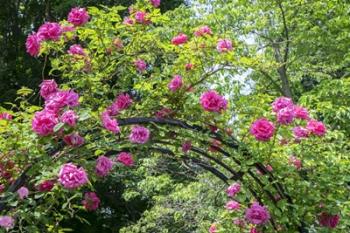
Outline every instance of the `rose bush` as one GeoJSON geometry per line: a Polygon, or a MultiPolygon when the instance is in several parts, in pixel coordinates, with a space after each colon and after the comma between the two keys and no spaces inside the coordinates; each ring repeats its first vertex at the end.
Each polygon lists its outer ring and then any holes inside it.
{"type": "MultiPolygon", "coordinates": [[[[233,35],[199,21],[190,26],[182,25],[179,18],[172,18],[176,12],[164,15],[160,14],[158,1],[140,1],[129,10],[129,14],[124,20],[120,16],[123,7],[102,8],[73,8],[65,20],[58,22],[49,22],[39,27],[37,32],[29,35],[26,45],[28,53],[34,57],[48,56],[51,64],[50,76],[40,84],[40,92],[43,102],[43,106],[31,106],[27,100],[31,90],[23,89],[19,92],[21,103],[12,121],[1,120],[1,155],[6,163],[14,161],[14,167],[2,169],[1,178],[6,190],[2,196],[0,224],[4,229],[32,231],[57,231],[61,229],[60,223],[79,214],[80,210],[97,211],[102,203],[94,187],[110,176],[123,176],[140,164],[143,158],[159,155],[167,156],[199,167],[209,172],[227,187],[220,187],[222,204],[200,223],[205,231],[214,232],[260,232],[299,232],[330,229],[340,232],[350,224],[346,217],[349,213],[345,182],[330,166],[344,163],[343,158],[332,157],[332,151],[340,150],[333,142],[338,135],[318,119],[313,109],[307,109],[296,104],[289,98],[281,97],[274,100],[268,95],[262,100],[241,98],[237,101],[219,80],[239,65],[241,60],[247,59],[233,35]],[[259,106],[260,110],[256,111],[248,106],[259,106]],[[230,126],[235,133],[226,133],[230,126]],[[280,139],[287,142],[279,144],[280,139]],[[18,183],[25,185],[18,188],[18,183]],[[18,192],[19,201],[14,191],[18,192]]],[[[347,166],[341,166],[340,171],[345,172],[347,166]]]]}

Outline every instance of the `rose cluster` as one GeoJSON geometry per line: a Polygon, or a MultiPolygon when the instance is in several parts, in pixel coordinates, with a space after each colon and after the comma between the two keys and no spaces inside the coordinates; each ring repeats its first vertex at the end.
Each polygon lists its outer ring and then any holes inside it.
{"type": "MultiPolygon", "coordinates": [[[[26,44],[26,49],[28,53],[32,56],[38,56],[40,52],[41,43],[44,41],[58,41],[61,37],[64,32],[74,30],[74,28],[69,26],[63,27],[59,23],[53,22],[47,22],[39,27],[38,31],[33,33],[27,37],[26,44]]],[[[68,15],[68,22],[75,26],[75,27],[85,25],[83,24],[87,23],[90,17],[87,11],[83,8],[73,8],[68,15]]],[[[75,50],[72,47],[71,50],[75,50]]]]}
{"type": "MultiPolygon", "coordinates": [[[[320,136],[324,136],[326,133],[326,129],[325,125],[321,122],[310,118],[308,111],[306,108],[296,105],[295,106],[293,102],[290,98],[282,97],[278,97],[272,104],[272,111],[276,114],[276,118],[277,124],[282,125],[290,125],[298,119],[302,121],[300,123],[307,122],[303,125],[297,125],[292,129],[295,139],[298,140],[309,137],[311,135],[320,136]]],[[[261,118],[252,123],[250,129],[250,133],[259,141],[268,141],[274,136],[276,127],[274,123],[264,118],[261,118]]]]}

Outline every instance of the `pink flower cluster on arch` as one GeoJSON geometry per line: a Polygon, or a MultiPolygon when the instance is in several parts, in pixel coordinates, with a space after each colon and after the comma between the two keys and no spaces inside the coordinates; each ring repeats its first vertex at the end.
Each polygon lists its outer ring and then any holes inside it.
{"type": "MultiPolygon", "coordinates": [[[[291,124],[297,120],[301,120],[301,125],[296,125],[292,130],[294,136],[296,140],[309,137],[311,135],[320,136],[324,136],[327,132],[325,125],[321,122],[310,118],[308,111],[306,108],[296,105],[295,106],[293,102],[290,98],[284,97],[278,97],[272,104],[272,109],[276,116],[276,123],[282,126],[291,124]],[[303,122],[306,122],[303,127],[303,122]]],[[[268,141],[274,136],[276,127],[274,123],[264,118],[260,118],[252,123],[250,129],[250,133],[259,141],[268,141]]]]}

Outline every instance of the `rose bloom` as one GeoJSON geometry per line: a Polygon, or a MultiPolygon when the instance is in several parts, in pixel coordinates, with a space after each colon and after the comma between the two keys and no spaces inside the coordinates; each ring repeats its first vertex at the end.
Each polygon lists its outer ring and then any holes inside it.
{"type": "Polygon", "coordinates": [[[276,99],[272,104],[273,111],[277,113],[278,112],[282,109],[288,107],[292,107],[290,108],[294,107],[293,101],[289,98],[285,97],[280,97],[276,99]]]}
{"type": "Polygon", "coordinates": [[[211,225],[209,229],[209,233],[217,233],[218,231],[215,223],[211,224],[211,225]]]}
{"type": "Polygon", "coordinates": [[[123,24],[126,25],[131,26],[135,23],[133,19],[129,17],[125,17],[123,21],[123,24]]]}
{"type": "Polygon", "coordinates": [[[307,124],[306,128],[313,134],[317,136],[323,136],[325,135],[327,130],[325,126],[322,122],[314,120],[311,120],[307,122],[307,124]]]}
{"type": "Polygon", "coordinates": [[[58,118],[57,118],[56,114],[53,113],[49,111],[43,110],[44,111],[36,112],[32,121],[32,130],[36,133],[41,136],[46,136],[52,134],[55,126],[58,122],[58,118]]]}
{"type": "Polygon", "coordinates": [[[126,166],[129,167],[133,166],[134,162],[134,161],[131,154],[126,152],[122,152],[117,155],[116,160],[126,166]]]}
{"type": "Polygon", "coordinates": [[[51,22],[47,22],[45,23],[39,27],[38,32],[37,34],[41,41],[42,40],[51,40],[58,41],[62,33],[62,30],[60,24],[51,22]]]}
{"type": "Polygon", "coordinates": [[[197,30],[194,33],[195,36],[198,37],[208,35],[212,35],[212,31],[211,31],[210,27],[207,26],[203,26],[201,27],[197,30]]]}
{"type": "Polygon", "coordinates": [[[236,201],[230,200],[232,201],[227,202],[225,206],[226,209],[231,211],[232,210],[236,210],[240,209],[240,203],[236,201]]]}
{"type": "Polygon", "coordinates": [[[233,197],[238,193],[240,192],[241,187],[239,183],[234,183],[228,187],[226,191],[226,192],[229,197],[233,197]]]}
{"type": "Polygon", "coordinates": [[[185,67],[186,71],[189,71],[193,69],[193,64],[192,63],[189,63],[185,64],[185,67]]]}
{"type": "Polygon", "coordinates": [[[78,168],[77,166],[71,163],[67,163],[67,164],[62,165],[58,175],[58,180],[63,187],[67,189],[75,189],[80,187],[84,185],[88,182],[88,179],[86,171],[81,167],[78,168]]]}
{"type": "Polygon", "coordinates": [[[98,176],[102,177],[107,176],[112,169],[113,167],[113,162],[108,157],[104,156],[99,156],[96,162],[95,171],[98,176]]]}
{"type": "Polygon", "coordinates": [[[338,214],[334,215],[329,214],[325,212],[322,212],[319,217],[318,220],[319,220],[319,224],[324,227],[331,228],[331,229],[336,228],[337,224],[338,225],[340,218],[340,216],[338,214]]]}
{"type": "Polygon", "coordinates": [[[65,91],[60,90],[50,95],[48,99],[46,99],[45,104],[45,108],[51,111],[56,112],[57,112],[62,108],[66,106],[73,107],[75,107],[79,105],[79,95],[75,92],[72,90],[63,90],[65,91]]]}
{"type": "Polygon", "coordinates": [[[155,7],[159,7],[161,2],[161,0],[149,0],[151,4],[155,7]]]}
{"type": "Polygon", "coordinates": [[[119,129],[118,123],[116,119],[112,119],[107,111],[106,111],[102,113],[102,123],[105,129],[106,129],[114,133],[119,133],[120,131],[120,127],[119,129]]]}
{"type": "Polygon", "coordinates": [[[244,228],[245,226],[245,221],[243,219],[235,218],[237,219],[233,219],[233,224],[239,227],[240,228],[244,228]]]}
{"type": "Polygon", "coordinates": [[[88,13],[85,8],[81,8],[75,7],[77,8],[72,8],[68,15],[68,22],[72,23],[75,26],[81,26],[87,23],[90,18],[89,14],[88,13]]]}
{"type": "Polygon", "coordinates": [[[40,51],[40,43],[41,41],[37,33],[33,33],[27,37],[25,45],[26,45],[26,50],[30,55],[34,57],[38,56],[38,55],[40,51]]]}
{"type": "Polygon", "coordinates": [[[259,205],[259,203],[255,202],[251,205],[251,207],[246,210],[245,215],[246,218],[250,223],[258,225],[268,223],[266,222],[270,219],[270,215],[266,207],[259,205]]]}
{"type": "Polygon", "coordinates": [[[145,144],[149,139],[150,135],[150,131],[147,128],[139,126],[134,126],[132,129],[130,134],[129,137],[130,142],[135,143],[141,144],[145,144]]]}
{"type": "Polygon", "coordinates": [[[78,117],[74,111],[72,110],[68,110],[64,112],[60,118],[61,121],[66,124],[72,127],[74,127],[76,124],[76,120],[77,122],[78,117]]]}
{"type": "Polygon", "coordinates": [[[14,219],[10,216],[0,216],[0,227],[5,228],[3,229],[9,230],[13,228],[14,226],[14,219]]]}
{"type": "Polygon", "coordinates": [[[19,195],[19,198],[23,200],[24,199],[28,197],[29,193],[29,192],[28,188],[27,188],[23,186],[17,190],[17,194],[19,195]]]}
{"type": "Polygon", "coordinates": [[[309,131],[309,130],[303,127],[299,126],[295,127],[293,129],[293,134],[295,138],[299,139],[303,138],[307,138],[308,137],[310,132],[309,131]]]}
{"type": "Polygon", "coordinates": [[[289,163],[293,165],[297,170],[300,170],[302,168],[302,164],[301,160],[294,156],[290,156],[289,159],[289,163]]]}
{"type": "Polygon", "coordinates": [[[167,117],[172,114],[173,114],[173,111],[170,109],[165,107],[155,113],[156,118],[162,119],[167,117]]]}
{"type": "Polygon", "coordinates": [[[274,171],[273,170],[272,166],[268,164],[268,165],[265,166],[266,170],[270,172],[274,171]]]}
{"type": "Polygon", "coordinates": [[[250,233],[261,233],[256,229],[258,228],[253,227],[250,229],[250,233]]]}
{"type": "Polygon", "coordinates": [[[191,150],[192,146],[192,145],[191,141],[185,141],[182,145],[182,151],[183,153],[187,153],[191,150]]]}
{"type": "Polygon", "coordinates": [[[46,99],[52,94],[58,91],[58,86],[54,79],[50,79],[52,80],[44,80],[40,85],[40,95],[45,99],[46,99]]]}
{"type": "Polygon", "coordinates": [[[275,127],[272,122],[271,122],[264,118],[260,118],[262,119],[259,119],[254,122],[253,123],[250,128],[250,133],[255,136],[256,140],[261,141],[268,141],[274,135],[275,127]]]}
{"type": "Polygon", "coordinates": [[[123,49],[124,45],[123,46],[123,41],[119,38],[115,38],[113,41],[113,45],[118,49],[120,50],[123,49]]]}
{"type": "Polygon", "coordinates": [[[221,143],[222,145],[221,141],[214,139],[213,140],[212,138],[211,143],[208,149],[210,152],[217,152],[221,147],[221,143]]]}
{"type": "Polygon", "coordinates": [[[219,39],[218,43],[217,44],[217,50],[221,53],[228,52],[232,50],[233,48],[231,40],[227,39],[219,39]]]}
{"type": "Polygon", "coordinates": [[[173,79],[172,79],[168,85],[168,88],[173,92],[174,92],[181,88],[183,84],[182,77],[179,75],[174,75],[173,79]]]}
{"type": "Polygon", "coordinates": [[[84,201],[83,199],[82,203],[84,207],[87,211],[94,211],[98,208],[100,204],[100,200],[95,192],[88,192],[84,194],[84,201]]]}
{"type": "Polygon", "coordinates": [[[293,122],[294,116],[294,108],[292,107],[285,107],[277,112],[277,122],[283,125],[288,125],[293,122]]]}
{"type": "Polygon", "coordinates": [[[306,108],[304,108],[300,106],[296,106],[298,105],[294,106],[294,110],[295,118],[306,120],[310,119],[309,118],[309,114],[306,108]]]}
{"type": "Polygon", "coordinates": [[[147,65],[145,61],[141,59],[136,59],[138,60],[134,61],[134,64],[137,70],[142,73],[143,72],[147,69],[147,65]]]}
{"type": "Polygon", "coordinates": [[[135,18],[136,22],[140,23],[141,24],[148,24],[151,22],[149,21],[151,20],[147,19],[148,15],[146,12],[141,11],[137,11],[135,14],[135,18]]]}
{"type": "Polygon", "coordinates": [[[55,181],[53,180],[46,180],[42,182],[37,186],[38,191],[43,192],[47,192],[51,191],[55,184],[55,181]]]}
{"type": "Polygon", "coordinates": [[[180,33],[171,40],[171,43],[175,45],[180,45],[186,43],[188,39],[187,35],[186,35],[182,33],[180,33]]]}
{"type": "Polygon", "coordinates": [[[133,101],[129,94],[125,93],[126,94],[122,94],[118,95],[114,103],[116,108],[117,108],[118,111],[121,111],[127,109],[133,102],[133,101]]]}
{"type": "Polygon", "coordinates": [[[0,120],[12,120],[13,118],[14,117],[10,114],[6,112],[2,113],[0,115],[0,120]]]}
{"type": "Polygon", "coordinates": [[[76,44],[75,44],[71,46],[70,47],[68,51],[68,54],[72,55],[76,55],[85,56],[86,54],[84,50],[81,46],[82,45],[76,44]]]}
{"type": "Polygon", "coordinates": [[[211,112],[216,112],[220,113],[222,111],[227,109],[227,101],[223,96],[219,95],[216,91],[211,90],[202,94],[200,98],[200,103],[204,110],[211,112]]]}
{"type": "Polygon", "coordinates": [[[66,144],[73,147],[79,147],[84,144],[85,141],[83,137],[82,137],[77,133],[71,133],[71,134],[64,136],[64,138],[63,139],[66,144]]]}

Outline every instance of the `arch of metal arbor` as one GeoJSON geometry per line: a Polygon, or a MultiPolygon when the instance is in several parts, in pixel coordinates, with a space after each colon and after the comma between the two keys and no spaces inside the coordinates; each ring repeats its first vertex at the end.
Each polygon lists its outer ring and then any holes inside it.
{"type": "MultiPolygon", "coordinates": [[[[144,147],[151,152],[158,153],[180,159],[181,161],[198,166],[214,175],[227,185],[233,181],[237,181],[241,183],[259,203],[264,204],[264,200],[269,200],[278,210],[283,211],[277,206],[277,202],[274,193],[288,202],[289,211],[293,212],[293,202],[286,189],[262,163],[256,162],[249,167],[245,172],[239,169],[244,162],[234,155],[240,154],[244,158],[248,159],[252,157],[248,149],[235,138],[232,136],[224,135],[218,132],[214,132],[201,126],[193,125],[181,120],[165,118],[135,117],[136,118],[118,119],[119,126],[136,125],[146,125],[165,126],[167,130],[172,131],[178,129],[181,131],[177,132],[176,138],[183,136],[178,132],[185,131],[189,131],[203,136],[203,138],[207,138],[219,141],[221,145],[213,145],[208,141],[204,139],[183,137],[181,140],[191,139],[197,146],[192,145],[189,153],[185,153],[179,154],[174,148],[182,147],[180,142],[176,143],[177,139],[168,138],[167,140],[152,139],[150,144],[144,147]],[[208,153],[207,151],[201,148],[213,147],[217,153],[225,159],[221,159],[208,153]],[[259,170],[263,177],[256,174],[255,169],[259,170]],[[264,187],[270,184],[273,189],[269,190],[264,187]],[[230,161],[229,165],[226,161],[230,161]]],[[[24,185],[29,178],[27,174],[30,170],[32,166],[28,166],[8,189],[9,192],[14,192],[24,185]]],[[[307,233],[302,220],[297,227],[299,233],[307,233]]],[[[9,208],[4,201],[0,199],[0,212],[4,209],[9,208]]],[[[277,230],[277,225],[272,215],[270,222],[274,229],[277,230]]],[[[111,156],[121,151],[111,150],[106,153],[106,156],[111,156]]],[[[133,149],[137,149],[137,146],[132,148],[123,148],[123,152],[133,149]]],[[[287,229],[292,226],[286,225],[287,229]]]]}

